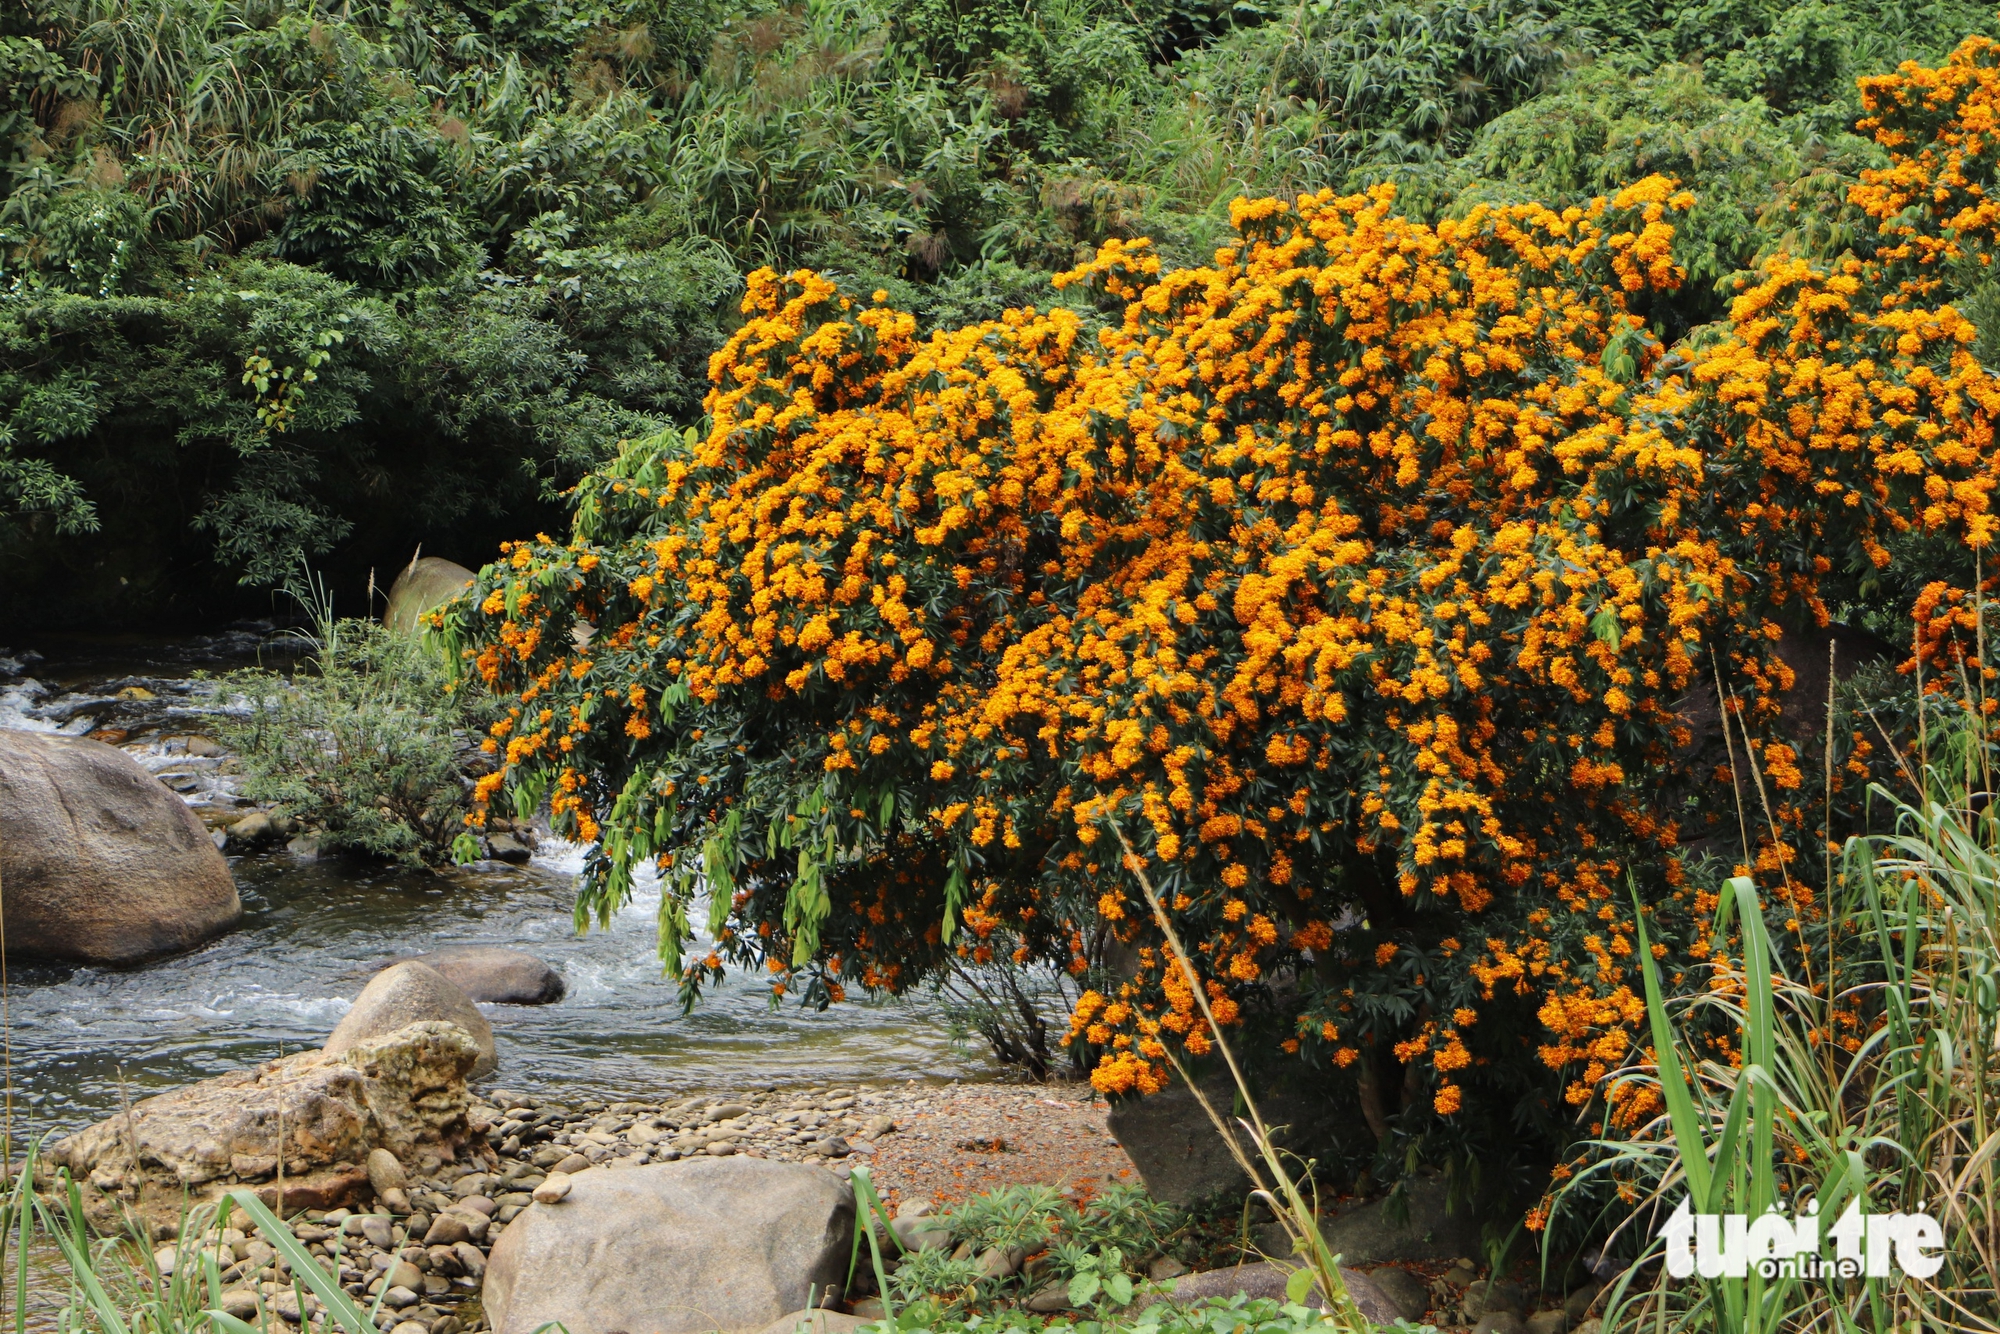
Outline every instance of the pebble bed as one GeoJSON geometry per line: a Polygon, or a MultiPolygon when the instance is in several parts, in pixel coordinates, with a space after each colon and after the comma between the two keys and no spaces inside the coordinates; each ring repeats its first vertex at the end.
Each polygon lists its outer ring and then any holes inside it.
{"type": "MultiPolygon", "coordinates": [[[[367,1306],[382,1297],[378,1326],[389,1334],[462,1334],[487,1327],[476,1298],[492,1246],[551,1172],[627,1169],[694,1156],[746,1156],[812,1164],[844,1176],[865,1162],[889,1202],[922,1197],[943,1203],[1003,1184],[1037,1182],[1079,1187],[1131,1177],[1131,1165],[1104,1128],[1105,1107],[1084,1089],[997,1085],[910,1085],[887,1088],[832,1087],[698,1095],[667,1101],[561,1102],[490,1088],[471,1107],[472,1124],[485,1127],[485,1158],[418,1168],[408,1177],[408,1214],[311,1211],[295,1223],[295,1232],[347,1292],[367,1306]]],[[[209,1248],[223,1268],[224,1309],[254,1323],[260,1308],[291,1325],[324,1325],[325,1315],[309,1294],[301,1310],[283,1257],[243,1226],[240,1214],[209,1248]]],[[[158,1256],[164,1269],[179,1261],[170,1248],[158,1256]]]]}

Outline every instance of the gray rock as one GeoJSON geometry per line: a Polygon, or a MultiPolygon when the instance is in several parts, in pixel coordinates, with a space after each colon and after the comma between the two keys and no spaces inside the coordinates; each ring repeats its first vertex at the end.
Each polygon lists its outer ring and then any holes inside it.
{"type": "Polygon", "coordinates": [[[420,631],[419,617],[457,595],[475,580],[473,572],[451,561],[435,557],[424,557],[413,560],[398,576],[391,588],[382,623],[389,628],[407,635],[420,631]]]}
{"type": "Polygon", "coordinates": [[[1483,1315],[1473,1327],[1473,1334],[1524,1334],[1524,1327],[1520,1317],[1512,1312],[1496,1312],[1483,1315]]]}
{"type": "Polygon", "coordinates": [[[452,1251],[461,1269],[467,1276],[478,1279],[483,1277],[486,1267],[486,1257],[477,1247],[467,1242],[461,1242],[453,1246],[452,1251]]]}
{"type": "Polygon", "coordinates": [[[258,1309],[257,1293],[248,1289],[236,1288],[224,1292],[222,1296],[221,1309],[226,1313],[240,1320],[255,1321],[258,1309]]]}
{"type": "Polygon", "coordinates": [[[1147,1277],[1154,1282],[1167,1282],[1188,1272],[1186,1266],[1172,1256],[1161,1256],[1150,1263],[1147,1269],[1147,1277]]]}
{"type": "Polygon", "coordinates": [[[270,1298],[270,1309],[278,1317],[292,1324],[299,1324],[303,1315],[310,1315],[319,1304],[309,1296],[305,1297],[302,1311],[300,1294],[292,1287],[283,1287],[270,1298]]]}
{"type": "Polygon", "coordinates": [[[451,1246],[471,1240],[469,1220],[466,1216],[452,1211],[446,1211],[436,1216],[422,1237],[422,1244],[428,1247],[439,1245],[451,1246]]]}
{"type": "Polygon", "coordinates": [[[43,956],[92,963],[126,964],[189,948],[237,922],[243,909],[227,864],[193,811],[125,752],[97,741],[0,729],[0,884],[4,884],[4,923],[9,952],[17,957],[43,956]]]}
{"type": "Polygon", "coordinates": [[[320,836],[316,834],[303,834],[291,838],[287,844],[287,851],[294,856],[307,861],[317,860],[320,854],[320,836]]]}
{"type": "Polygon", "coordinates": [[[560,1001],[567,990],[563,977],[546,962],[524,951],[498,947],[451,947],[395,961],[385,967],[404,962],[420,962],[439,972],[475,1002],[535,1005],[560,1001]]]}
{"type": "Polygon", "coordinates": [[[1569,1294],[1564,1304],[1564,1309],[1573,1321],[1580,1321],[1587,1315],[1604,1285],[1597,1279],[1591,1278],[1586,1280],[1569,1294]]]}
{"type": "Polygon", "coordinates": [[[393,1225],[388,1217],[370,1214],[361,1217],[361,1232],[368,1243],[376,1248],[387,1250],[393,1243],[393,1225]]]}
{"type": "Polygon", "coordinates": [[[1066,1285],[1058,1281],[1049,1283],[1029,1296],[1023,1304],[1028,1311],[1044,1314],[1072,1309],[1066,1285]]]}
{"type": "Polygon", "coordinates": [[[951,1245],[951,1234],[941,1220],[922,1215],[910,1218],[899,1216],[894,1221],[893,1226],[898,1238],[906,1249],[916,1251],[944,1249],[951,1245]]]}
{"type": "Polygon", "coordinates": [[[1495,1280],[1488,1283],[1484,1293],[1482,1310],[1487,1313],[1509,1313],[1523,1315],[1526,1309],[1524,1293],[1519,1285],[1511,1282],[1495,1280]]]}
{"type": "MultiPolygon", "coordinates": [[[[1249,1184],[1216,1128],[1192,1092],[1178,1080],[1158,1094],[1120,1098],[1109,1111],[1108,1128],[1137,1169],[1149,1193],[1157,1199],[1186,1208],[1221,1200],[1238,1200],[1249,1191],[1249,1184]]],[[[1284,1128],[1277,1133],[1279,1145],[1307,1157],[1322,1156],[1333,1132],[1325,1098],[1294,1090],[1275,1075],[1257,1100],[1266,1125],[1284,1128]]],[[[1211,1105],[1227,1120],[1237,1092],[1227,1070],[1218,1067],[1198,1076],[1198,1084],[1211,1105]]],[[[1242,1145],[1255,1157],[1246,1137],[1242,1145]]]]}
{"type": "MultiPolygon", "coordinates": [[[[1283,1301],[1290,1271],[1268,1262],[1221,1268],[1184,1275],[1173,1283],[1171,1297],[1176,1303],[1204,1301],[1213,1297],[1243,1296],[1283,1301]]],[[[1393,1323],[1401,1313],[1366,1273],[1342,1267],[1341,1275],[1362,1315],[1377,1323],[1393,1323]]],[[[1324,1300],[1316,1286],[1308,1297],[1309,1305],[1324,1300]]],[[[1140,1308],[1151,1303],[1149,1298],[1138,1304],[1140,1308]]]]}
{"type": "Polygon", "coordinates": [[[496,1334],[526,1334],[557,1320],[572,1334],[644,1331],[648,1334],[698,1334],[709,1330],[762,1328],[806,1306],[808,1295],[836,1289],[846,1275],[854,1227],[854,1201],[850,1185],[821,1168],[741,1158],[698,1159],[575,1176],[568,1198],[557,1206],[533,1205],[507,1227],[491,1251],[482,1299],[496,1334]]]}
{"type": "Polygon", "coordinates": [[[512,833],[501,832],[491,835],[487,840],[487,855],[494,860],[516,865],[528,863],[533,855],[531,849],[512,833]]]}
{"type": "Polygon", "coordinates": [[[1426,1313],[1430,1306],[1430,1296],[1426,1285],[1407,1270],[1390,1265],[1370,1271],[1370,1277],[1406,1320],[1416,1321],[1426,1313]]]}
{"type": "Polygon", "coordinates": [[[1542,1311],[1528,1317],[1524,1324],[1525,1334],[1565,1334],[1570,1322],[1568,1316],[1562,1309],[1542,1311]]]}
{"type": "Polygon", "coordinates": [[[492,1027],[465,993],[424,963],[412,962],[389,967],[372,978],[322,1049],[330,1055],[338,1054],[359,1043],[422,1021],[440,1021],[457,1025],[470,1036],[482,1054],[471,1075],[475,1079],[492,1071],[497,1063],[492,1027]]]}
{"type": "Polygon", "coordinates": [[[382,1297],[383,1304],[388,1307],[398,1309],[416,1305],[421,1299],[416,1291],[404,1286],[389,1286],[382,1297]]]}
{"type": "Polygon", "coordinates": [[[1373,1265],[1389,1262],[1432,1261],[1463,1255],[1477,1247],[1480,1231],[1468,1209],[1448,1210],[1445,1183],[1438,1177],[1417,1176],[1403,1184],[1408,1217],[1397,1222],[1388,1197],[1344,1211],[1322,1226],[1328,1246],[1348,1263],[1373,1265]]]}

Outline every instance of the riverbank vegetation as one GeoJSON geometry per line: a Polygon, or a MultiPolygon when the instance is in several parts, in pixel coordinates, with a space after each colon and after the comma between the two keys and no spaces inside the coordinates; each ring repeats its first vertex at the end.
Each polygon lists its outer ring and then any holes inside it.
{"type": "MultiPolygon", "coordinates": [[[[1173,1059],[1206,1057],[1226,1031],[1318,1072],[1366,1129],[1344,1167],[1386,1181],[1433,1163],[1465,1198],[1561,1192],[1527,1215],[1568,1256],[1646,1200],[1634,1158],[1579,1174],[1574,1147],[1694,1132],[1631,1067],[1651,1065],[1646,973],[1673,998],[1763,988],[1764,961],[1819,1001],[1793,1064],[1915,1074],[1909,1041],[1984,965],[1976,951],[1933,972],[1985,901],[1977,867],[1941,851],[1968,880],[1939,916],[1884,904],[1932,869],[1842,876],[1839,849],[1891,829],[1899,790],[1932,841],[1991,844],[1976,782],[1934,791],[1932,744],[1955,735],[1965,773],[1983,783],[1997,380],[1983,362],[2000,46],[1970,37],[1943,63],[1861,81],[1865,166],[1747,270],[1711,283],[1699,184],[1646,174],[1578,203],[1467,199],[1427,216],[1418,172],[1355,192],[1240,200],[1209,263],[1177,265],[1168,243],[1113,237],[1055,282],[1056,300],[944,325],[831,274],[753,272],[698,426],[627,443],[578,487],[569,539],[515,542],[440,623],[487,685],[517,701],[491,733],[505,766],[480,793],[549,803],[558,830],[594,844],[583,893],[601,913],[625,901],[639,863],[663,867],[662,953],[692,996],[735,962],[812,1003],[917,984],[955,959],[1008,958],[1087,980],[1067,1035],[1106,1094],[1158,1091],[1173,1059]],[[712,951],[684,956],[696,887],[710,889],[712,951]],[[1858,698],[1835,685],[1861,658],[1904,661],[1858,698]],[[1169,925],[1197,951],[1197,988],[1161,949],[1169,925]],[[1885,978],[1884,938],[1910,953],[1885,978]],[[1132,873],[1160,887],[1157,921],[1132,873]]],[[[1690,1065],[1746,1106],[1763,1156],[1787,1096],[1878,1204],[1897,1199],[1887,1135],[1857,1149],[1845,1097],[1774,1087],[1776,1021],[1761,1011],[1689,1028],[1690,1065]]],[[[1981,1231],[1987,1071],[1951,1063],[1916,1157],[1956,1186],[1981,1231]]],[[[1976,1322],[1993,1315],[1977,1285],[1892,1298],[1976,1322]]],[[[1682,1323],[1736,1329],[1738,1297],[1717,1297],[1682,1323]]],[[[1646,1228],[1611,1233],[1635,1257],[1646,1228]]]]}
{"type": "Polygon", "coordinates": [[[1110,308],[1054,293],[1047,280],[1103,240],[1148,236],[1167,264],[1202,262],[1229,235],[1232,198],[1395,184],[1398,213],[1425,222],[1486,202],[1574,202],[1658,171],[1682,180],[1696,200],[1676,232],[1687,280],[1646,311],[1669,339],[1722,314],[1730,275],[1777,248],[1830,257],[1866,235],[1844,192],[1882,150],[1855,130],[1857,77],[1942,51],[1993,16],[1971,0],[1902,4],[1714,0],[1666,10],[1604,0],[1436,0],[1380,6],[1341,0],[1075,0],[1019,5],[908,0],[577,0],[318,3],[314,0],[31,0],[0,22],[0,536],[9,623],[173,620],[254,605],[306,555],[351,593],[418,544],[477,563],[497,538],[556,524],[554,496],[603,461],[609,446],[698,416],[707,360],[739,322],[740,275],[762,264],[836,274],[856,293],[883,289],[924,328],[957,326],[1023,304],[1079,303],[1087,327],[1110,308]]]}
{"type": "Polygon", "coordinates": [[[294,632],[302,651],[290,670],[242,669],[219,680],[218,732],[242,766],[241,794],[311,833],[317,852],[348,852],[420,866],[448,864],[454,844],[464,837],[472,783],[465,767],[492,768],[475,748],[480,734],[499,713],[489,695],[461,687],[442,658],[419,639],[362,618],[338,618],[324,583],[311,579],[289,591],[310,617],[310,629],[294,632]]]}

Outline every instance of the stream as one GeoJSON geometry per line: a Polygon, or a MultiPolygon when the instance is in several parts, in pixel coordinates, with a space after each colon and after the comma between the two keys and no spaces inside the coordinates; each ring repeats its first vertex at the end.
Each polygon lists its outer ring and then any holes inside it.
{"type": "MultiPolygon", "coordinates": [[[[674,981],[663,978],[653,943],[659,885],[647,880],[609,928],[576,935],[571,912],[582,849],[545,839],[530,862],[518,867],[486,862],[440,875],[348,859],[306,860],[284,849],[229,859],[246,910],[238,927],[191,952],[126,970],[15,962],[10,965],[4,1015],[11,1053],[15,1132],[78,1128],[144,1096],[323,1042],[372,973],[388,960],[451,944],[522,947],[555,965],[569,983],[563,1001],[543,1007],[481,1005],[494,1027],[501,1065],[494,1081],[510,1088],[575,1097],[655,1097],[704,1089],[998,1077],[985,1049],[954,1044],[943,1016],[925,1000],[849,1001],[821,1013],[772,1004],[767,983],[736,974],[684,1016],[674,981]]],[[[198,809],[235,800],[226,762],[194,759],[163,738],[210,732],[213,690],[195,675],[280,658],[287,645],[267,624],[240,624],[224,634],[170,639],[49,639],[0,649],[0,727],[96,736],[124,748],[198,809]]]]}

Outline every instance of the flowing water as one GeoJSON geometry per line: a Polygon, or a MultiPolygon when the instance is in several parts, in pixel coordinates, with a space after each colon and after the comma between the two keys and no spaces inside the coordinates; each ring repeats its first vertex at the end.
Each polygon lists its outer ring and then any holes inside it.
{"type": "MultiPolygon", "coordinates": [[[[373,971],[388,959],[451,945],[503,945],[527,949],[564,973],[569,994],[551,1007],[484,1006],[498,1040],[501,1085],[573,1096],[656,1096],[675,1091],[890,1080],[994,1077],[998,1072],[985,1053],[953,1045],[941,1016],[923,1002],[849,1002],[815,1014],[789,1002],[774,1010],[764,981],[736,976],[683,1016],[675,983],[663,978],[653,947],[657,884],[646,883],[609,929],[574,933],[571,892],[581,849],[548,842],[521,868],[485,863],[440,875],[338,859],[304,860],[285,850],[230,859],[246,911],[236,929],[187,954],[126,970],[12,964],[6,1000],[17,1130],[74,1127],[113,1113],[123,1102],[323,1042],[373,971]]],[[[219,636],[169,641],[52,641],[0,653],[0,725],[115,740],[200,808],[233,798],[225,764],[191,759],[160,738],[203,730],[212,699],[192,673],[229,668],[284,648],[260,625],[219,636]]]]}

